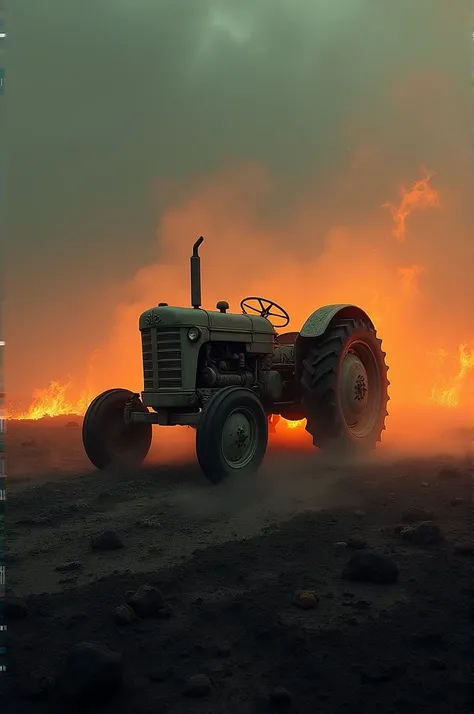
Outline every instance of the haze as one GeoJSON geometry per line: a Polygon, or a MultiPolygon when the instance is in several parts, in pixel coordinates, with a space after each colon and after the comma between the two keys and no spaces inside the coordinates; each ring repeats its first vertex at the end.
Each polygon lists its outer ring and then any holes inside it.
{"type": "MultiPolygon", "coordinates": [[[[5,316],[7,393],[12,404],[29,403],[34,389],[73,377],[78,391],[84,386],[92,353],[98,350],[93,381],[97,390],[111,386],[141,388],[138,312],[161,300],[188,302],[188,255],[194,238],[203,232],[204,296],[206,306],[227,298],[237,310],[237,299],[256,292],[281,302],[294,316],[293,330],[322,302],[355,301],[372,313],[386,342],[392,368],[392,390],[400,402],[428,400],[434,382],[450,385],[458,370],[454,361],[440,374],[432,357],[442,349],[456,360],[459,344],[473,345],[472,124],[470,112],[470,4],[464,1],[418,0],[377,1],[172,0],[88,0],[74,4],[56,0],[16,0],[8,19],[8,231],[5,316]],[[408,187],[423,176],[422,165],[434,174],[430,182],[439,195],[439,205],[414,212],[408,219],[406,241],[397,242],[387,202],[399,203],[401,183],[408,187]]],[[[461,404],[471,409],[472,395],[464,390],[461,404]]]]}

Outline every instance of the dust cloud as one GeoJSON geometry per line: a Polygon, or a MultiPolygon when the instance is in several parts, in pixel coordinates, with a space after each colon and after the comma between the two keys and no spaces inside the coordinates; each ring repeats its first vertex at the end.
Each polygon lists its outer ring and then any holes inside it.
{"type": "MultiPolygon", "coordinates": [[[[315,308],[329,302],[357,303],[371,315],[384,342],[390,367],[391,397],[386,444],[424,449],[442,434],[463,434],[471,426],[474,403],[472,374],[474,365],[472,189],[469,65],[469,5],[438,0],[373,4],[362,0],[295,2],[134,2],[87,2],[67,11],[52,0],[47,11],[26,0],[12,10],[12,33],[18,35],[19,49],[11,51],[11,133],[9,273],[5,316],[7,339],[7,389],[13,408],[26,410],[35,389],[46,389],[51,381],[70,385],[67,397],[72,408],[102,389],[121,385],[138,391],[142,382],[138,314],[160,301],[189,305],[188,259],[192,242],[202,233],[203,303],[208,309],[224,298],[235,311],[244,295],[258,294],[279,302],[293,317],[289,329],[297,329],[315,308]],[[42,85],[33,92],[20,56],[23,31],[31,42],[29,61],[43,63],[42,85]],[[30,133],[24,120],[41,91],[42,101],[30,133]]],[[[159,441],[178,455],[187,454],[186,435],[159,430],[159,441]]],[[[307,448],[307,434],[280,431],[280,441],[307,448]]]]}

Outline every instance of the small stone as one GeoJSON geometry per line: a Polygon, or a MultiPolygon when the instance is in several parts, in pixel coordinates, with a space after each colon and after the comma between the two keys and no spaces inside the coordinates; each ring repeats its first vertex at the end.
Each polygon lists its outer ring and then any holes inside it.
{"type": "Polygon", "coordinates": [[[26,618],[28,614],[28,608],[25,602],[19,598],[11,596],[7,596],[5,603],[4,615],[7,620],[18,620],[26,618]]]}
{"type": "Polygon", "coordinates": [[[407,509],[403,512],[402,517],[402,521],[405,523],[413,523],[411,524],[427,521],[434,521],[435,517],[433,512],[427,509],[420,507],[415,506],[407,509]]]}
{"type": "Polygon", "coordinates": [[[384,584],[388,584],[396,582],[399,576],[398,566],[394,561],[387,557],[374,552],[364,551],[355,552],[344,568],[341,576],[346,580],[357,582],[368,582],[384,584]]]}
{"type": "Polygon", "coordinates": [[[348,538],[347,543],[347,547],[354,550],[362,550],[366,548],[367,547],[367,543],[368,542],[363,539],[356,536],[352,536],[348,538]]]}
{"type": "Polygon", "coordinates": [[[315,591],[309,590],[304,590],[297,593],[295,598],[295,602],[300,608],[305,609],[312,609],[316,608],[319,602],[319,597],[315,591]]]}
{"type": "Polygon", "coordinates": [[[65,424],[66,428],[70,428],[70,429],[74,428],[75,429],[79,428],[79,423],[76,421],[70,421],[65,424]]]}
{"type": "Polygon", "coordinates": [[[58,679],[58,683],[63,694],[68,700],[82,704],[90,703],[110,699],[119,692],[122,684],[122,666],[120,654],[98,644],[84,642],[75,645],[68,651],[63,669],[58,679]]]}
{"type": "Polygon", "coordinates": [[[423,481],[422,483],[421,481],[421,486],[425,488],[426,488],[430,487],[430,483],[425,481],[423,481]]]}
{"type": "Polygon", "coordinates": [[[70,561],[72,562],[67,562],[63,564],[57,565],[55,568],[56,571],[61,572],[69,572],[81,570],[83,567],[82,563],[81,563],[77,561],[70,561]]]}
{"type": "Polygon", "coordinates": [[[455,506],[461,505],[464,503],[463,499],[458,497],[451,498],[450,505],[454,507],[455,506]]]}
{"type": "Polygon", "coordinates": [[[470,555],[474,554],[474,541],[460,541],[453,544],[453,552],[460,555],[470,555]]]}
{"type": "Polygon", "coordinates": [[[366,516],[366,512],[362,510],[356,510],[354,513],[354,515],[360,518],[362,518],[366,516]]]}
{"type": "Polygon", "coordinates": [[[115,531],[109,530],[101,533],[91,538],[91,548],[94,550],[115,550],[123,548],[123,542],[119,535],[115,531]]]}
{"type": "Polygon", "coordinates": [[[415,526],[403,529],[400,533],[400,537],[417,545],[427,545],[440,543],[444,541],[444,536],[439,526],[432,522],[429,521],[416,524],[415,526]]]}
{"type": "Polygon", "coordinates": [[[172,617],[174,613],[173,610],[170,605],[166,604],[164,607],[160,608],[157,612],[157,617],[161,619],[168,619],[172,617]]]}
{"type": "Polygon", "coordinates": [[[157,667],[150,673],[149,677],[151,681],[156,682],[163,682],[168,680],[172,676],[173,672],[172,668],[168,667],[157,667]]]}
{"type": "Polygon", "coordinates": [[[351,603],[351,606],[359,610],[365,610],[370,608],[372,604],[371,601],[361,599],[351,603]]]}
{"type": "Polygon", "coordinates": [[[207,696],[211,690],[211,682],[208,676],[204,674],[196,674],[188,679],[185,685],[183,692],[184,695],[191,698],[202,698],[207,696]]]}
{"type": "Polygon", "coordinates": [[[430,669],[437,671],[442,671],[446,669],[446,663],[445,661],[438,658],[431,658],[429,661],[429,665],[430,669]]]}
{"type": "Polygon", "coordinates": [[[221,643],[223,644],[218,645],[215,650],[218,657],[229,657],[232,651],[231,646],[225,643],[221,643]]]}
{"type": "Polygon", "coordinates": [[[453,467],[442,467],[438,472],[438,477],[445,479],[456,479],[462,477],[463,473],[460,469],[453,467]]]}
{"type": "Polygon", "coordinates": [[[132,608],[128,604],[124,604],[114,609],[115,620],[117,624],[124,625],[129,624],[135,620],[137,616],[132,608]]]}
{"type": "Polygon", "coordinates": [[[347,548],[347,543],[344,541],[339,541],[334,543],[334,547],[339,550],[343,550],[347,548]]]}
{"type": "Polygon", "coordinates": [[[290,693],[285,687],[281,686],[276,686],[270,693],[269,697],[271,704],[278,708],[288,707],[291,704],[292,698],[290,693]]]}
{"type": "Polygon", "coordinates": [[[161,593],[158,589],[152,586],[145,585],[140,587],[138,591],[131,596],[128,602],[138,616],[144,618],[160,617],[159,611],[168,606],[161,593]]]}

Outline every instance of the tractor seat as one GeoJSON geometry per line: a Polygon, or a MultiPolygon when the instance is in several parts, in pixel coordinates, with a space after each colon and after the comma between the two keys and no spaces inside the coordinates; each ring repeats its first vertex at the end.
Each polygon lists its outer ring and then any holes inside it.
{"type": "Polygon", "coordinates": [[[295,344],[296,339],[300,332],[285,332],[287,333],[278,334],[276,340],[278,345],[291,345],[295,344]]]}

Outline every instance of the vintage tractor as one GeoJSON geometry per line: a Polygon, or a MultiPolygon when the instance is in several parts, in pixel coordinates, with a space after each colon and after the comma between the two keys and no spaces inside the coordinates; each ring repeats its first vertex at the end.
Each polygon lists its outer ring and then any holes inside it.
{"type": "Polygon", "coordinates": [[[138,465],[146,458],[151,444],[153,424],[164,426],[185,425],[195,427],[197,459],[206,477],[215,484],[233,473],[245,474],[257,472],[267,449],[269,419],[276,414],[290,420],[306,419],[306,429],[312,436],[314,445],[337,456],[364,452],[375,447],[384,430],[388,397],[387,368],[381,342],[369,317],[362,309],[350,304],[329,305],[318,309],[310,315],[299,331],[279,333],[275,329],[286,327],[290,321],[288,313],[276,303],[260,297],[246,297],[240,303],[242,314],[230,313],[228,302],[218,301],[215,312],[201,308],[200,237],[194,244],[191,260],[191,307],[175,307],[163,302],[143,313],[138,320],[142,343],[144,388],[140,395],[125,389],[110,389],[97,396],[88,407],[83,424],[83,444],[90,461],[101,470],[114,463],[138,465]]]}

